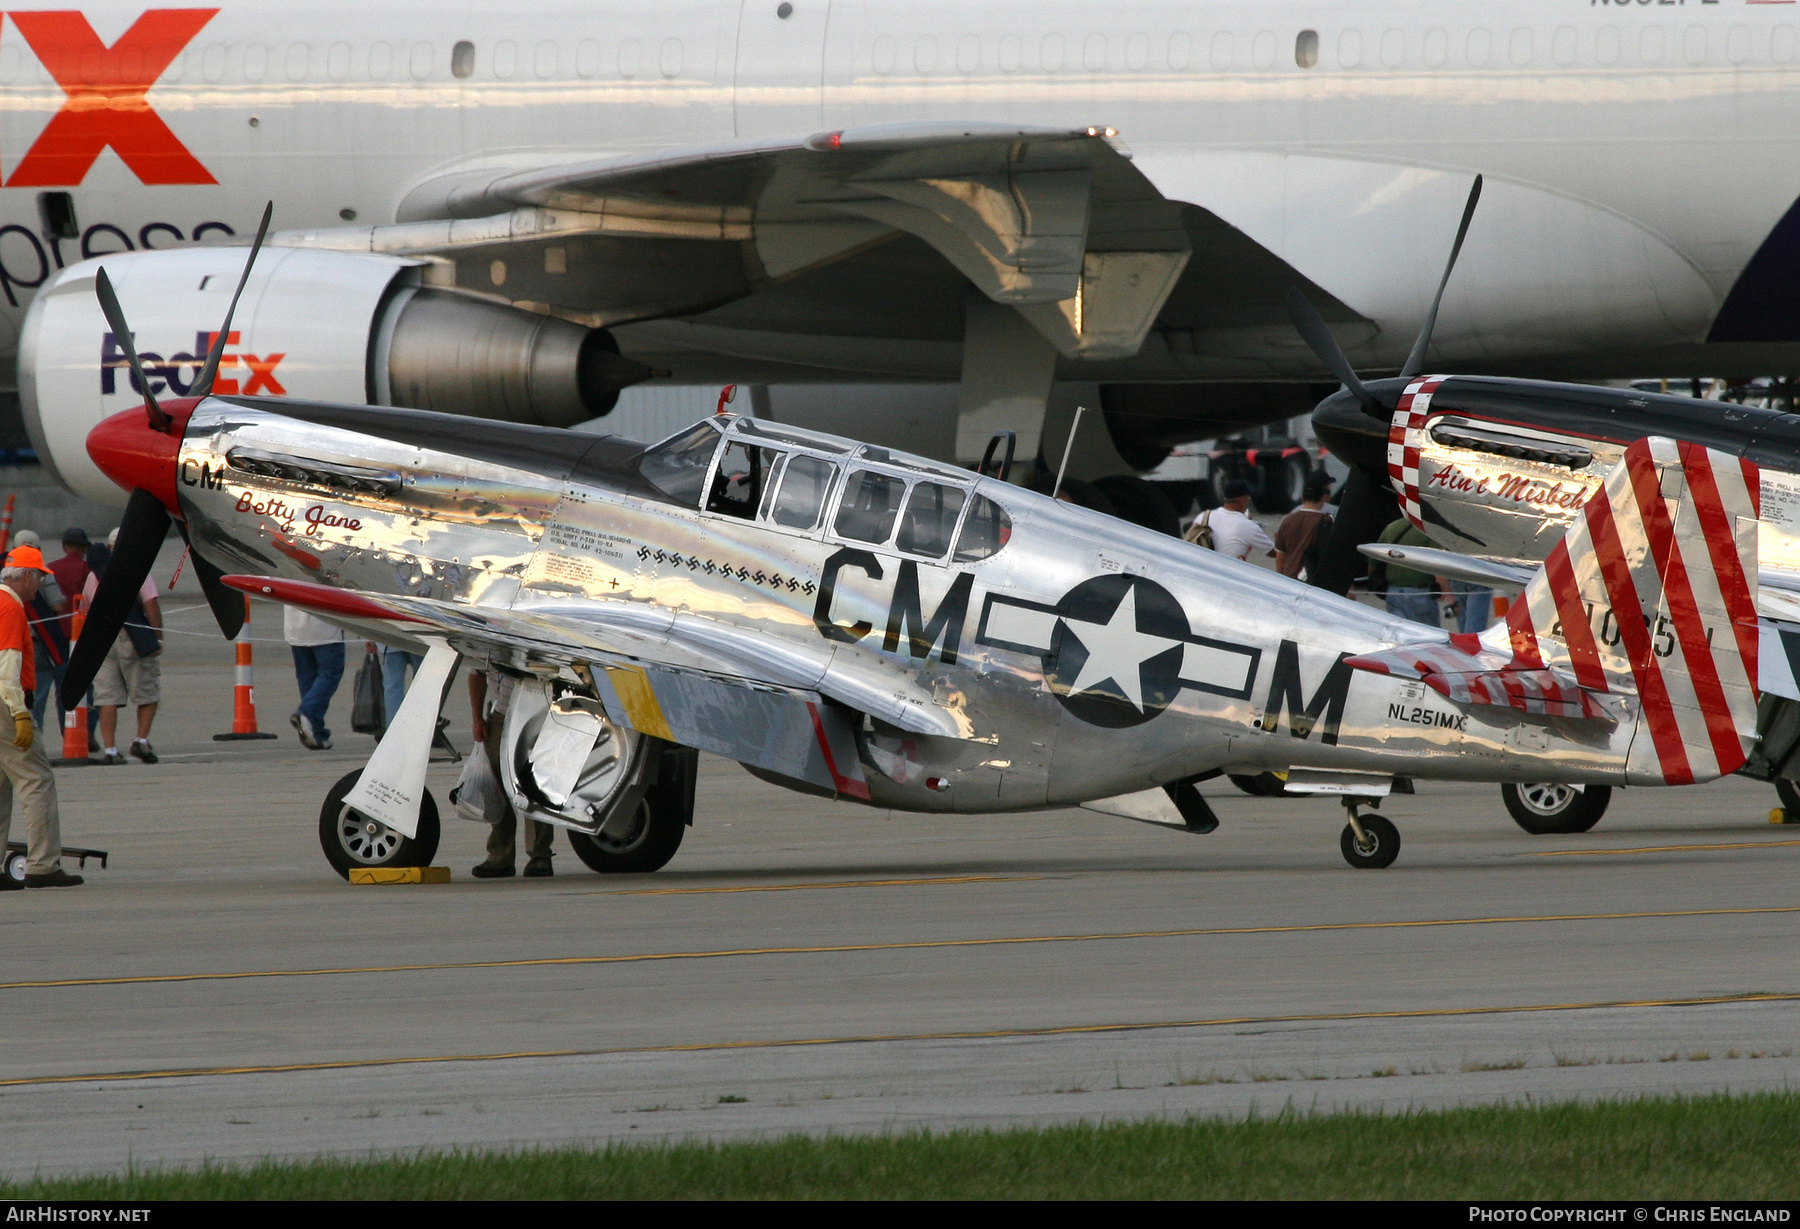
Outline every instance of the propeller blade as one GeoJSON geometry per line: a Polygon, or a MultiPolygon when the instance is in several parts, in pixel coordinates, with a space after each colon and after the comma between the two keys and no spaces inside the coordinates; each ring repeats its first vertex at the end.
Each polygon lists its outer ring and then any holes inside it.
{"type": "Polygon", "coordinates": [[[245,595],[224,585],[221,570],[195,551],[192,557],[195,570],[210,608],[223,635],[229,639],[235,639],[241,630],[245,620],[245,595]]]}
{"type": "Polygon", "coordinates": [[[1483,177],[1478,174],[1473,182],[1457,232],[1455,240],[1431,306],[1413,347],[1400,373],[1403,378],[1418,374],[1425,362],[1427,350],[1435,324],[1443,295],[1465,239],[1482,191],[1483,177]]]}
{"type": "Polygon", "coordinates": [[[272,215],[272,200],[266,204],[256,236],[225,316],[223,325],[209,351],[205,365],[190,390],[190,395],[200,397],[210,394],[228,337],[236,307],[268,230],[272,215]]]}
{"type": "Polygon", "coordinates": [[[1313,352],[1370,413],[1385,422],[1391,413],[1359,379],[1321,316],[1306,297],[1296,289],[1290,289],[1287,300],[1291,322],[1313,352]]]}
{"type": "Polygon", "coordinates": [[[243,594],[224,585],[222,580],[223,572],[195,549],[186,525],[177,521],[177,525],[188,547],[194,568],[209,606],[222,633],[228,639],[235,639],[242,627],[245,619],[245,598],[243,594]]]}
{"type": "Polygon", "coordinates": [[[1367,568],[1368,560],[1356,549],[1360,544],[1375,541],[1398,513],[1397,500],[1384,474],[1379,476],[1359,466],[1353,466],[1340,495],[1337,514],[1320,556],[1319,568],[1309,573],[1310,584],[1341,596],[1347,593],[1350,586],[1367,568]]]}
{"type": "Polygon", "coordinates": [[[144,399],[146,411],[151,427],[159,431],[168,431],[171,421],[154,397],[134,346],[130,329],[109,277],[103,266],[96,271],[95,292],[116,342],[123,352],[144,399]]]}
{"type": "Polygon", "coordinates": [[[113,643],[123,629],[134,600],[153,565],[172,518],[158,497],[140,487],[131,493],[110,562],[106,565],[79,637],[70,657],[60,692],[64,709],[73,709],[91,685],[113,643]]]}

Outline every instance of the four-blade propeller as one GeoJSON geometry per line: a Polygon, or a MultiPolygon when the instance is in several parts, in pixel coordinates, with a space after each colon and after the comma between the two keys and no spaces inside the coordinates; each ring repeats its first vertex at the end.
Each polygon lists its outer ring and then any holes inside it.
{"type": "MultiPolygon", "coordinates": [[[[1317,568],[1308,576],[1312,584],[1341,595],[1368,566],[1357,546],[1375,539],[1395,514],[1394,498],[1383,473],[1355,465],[1339,496],[1338,512],[1317,568]]],[[[1289,290],[1288,307],[1294,326],[1321,362],[1339,379],[1367,414],[1387,425],[1395,409],[1361,381],[1319,313],[1299,290],[1289,290]]],[[[1470,189],[1456,235],[1435,294],[1399,376],[1410,379],[1423,369],[1445,290],[1471,224],[1482,191],[1483,177],[1477,174],[1470,189]]]]}
{"type": "MultiPolygon", "coordinates": [[[[1317,310],[1298,289],[1290,289],[1288,297],[1289,314],[1295,328],[1320,360],[1369,413],[1385,422],[1394,408],[1384,404],[1362,383],[1317,310]]],[[[1463,245],[1481,195],[1483,176],[1477,175],[1473,182],[1450,253],[1429,309],[1409,354],[1398,374],[1402,377],[1414,376],[1423,368],[1445,290],[1463,245]]]]}
{"type": "MultiPolygon", "coordinates": [[[[157,495],[141,488],[132,490],[120,526],[117,542],[87,611],[82,631],[71,653],[60,692],[63,708],[73,708],[90,687],[108,651],[123,629],[174,518],[157,495]]],[[[129,326],[104,266],[96,273],[95,288],[101,308],[142,394],[149,428],[160,433],[174,433],[174,421],[158,402],[138,356],[129,326]]],[[[190,389],[190,396],[203,397],[210,393],[227,343],[233,317],[272,218],[272,201],[266,207],[221,329],[215,336],[200,374],[190,389]]],[[[191,547],[197,576],[222,633],[234,638],[244,623],[244,596],[222,584],[220,570],[191,547]]]]}

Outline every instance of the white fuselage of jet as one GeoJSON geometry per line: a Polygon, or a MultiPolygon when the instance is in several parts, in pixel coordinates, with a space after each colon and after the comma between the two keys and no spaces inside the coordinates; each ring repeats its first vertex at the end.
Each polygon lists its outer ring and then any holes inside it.
{"type": "MultiPolygon", "coordinates": [[[[1203,208],[1266,248],[1370,323],[1344,332],[1345,349],[1360,368],[1398,364],[1428,304],[1470,175],[1483,172],[1489,188],[1438,325],[1435,361],[1450,368],[1580,372],[1792,369],[1800,334],[1742,322],[1786,269],[1778,227],[1800,193],[1800,83],[1793,6],[1752,0],[1516,0],[1512,3],[1289,2],[1127,3],[768,0],[455,6],[412,0],[296,5],[224,0],[216,10],[91,3],[76,11],[5,10],[0,46],[0,377],[8,380],[33,287],[82,257],[245,233],[270,197],[279,229],[393,222],[418,184],[461,168],[540,166],[862,126],[925,122],[1108,127],[1163,196],[1203,208]],[[45,192],[71,194],[76,237],[47,237],[45,192]],[[1718,324],[1736,286],[1737,324],[1718,324]]],[[[1316,377],[1317,363],[1286,327],[1209,327],[1204,318],[1149,337],[1146,361],[1177,350],[1193,379],[1275,380],[1316,377]]],[[[927,379],[945,371],[902,354],[892,367],[927,379]]],[[[1225,266],[1210,273],[1223,299],[1242,291],[1225,266]]],[[[1094,367],[1099,378],[1131,378],[1130,364],[1094,367]]]]}

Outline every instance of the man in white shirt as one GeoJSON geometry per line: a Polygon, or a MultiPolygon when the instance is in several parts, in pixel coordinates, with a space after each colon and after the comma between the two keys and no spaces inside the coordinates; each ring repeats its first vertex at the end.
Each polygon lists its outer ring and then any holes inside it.
{"type": "Polygon", "coordinates": [[[290,604],[284,610],[284,637],[293,655],[300,694],[300,706],[289,718],[304,746],[313,750],[331,749],[331,736],[326,724],[326,713],[345,670],[344,630],[290,604]]]}
{"type": "Polygon", "coordinates": [[[1246,514],[1251,504],[1249,487],[1244,481],[1233,479],[1224,484],[1222,505],[1205,513],[1190,528],[1186,540],[1196,541],[1198,532],[1203,528],[1210,532],[1213,551],[1236,559],[1247,560],[1253,552],[1273,557],[1275,553],[1274,544],[1262,527],[1246,514]]]}

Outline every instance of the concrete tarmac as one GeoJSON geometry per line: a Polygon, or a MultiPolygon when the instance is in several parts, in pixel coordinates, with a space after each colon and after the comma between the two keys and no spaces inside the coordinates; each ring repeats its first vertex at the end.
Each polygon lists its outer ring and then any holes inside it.
{"type": "MultiPolygon", "coordinates": [[[[12,1175],[334,1152],[1037,1123],[1081,1119],[1417,1106],[1780,1087],[1800,1076],[1800,986],[1792,945],[1800,915],[1800,828],[1769,825],[1772,789],[1737,779],[1695,789],[1619,791],[1601,825],[1580,837],[1528,837],[1506,817],[1497,788],[1431,785],[1383,807],[1405,838],[1398,864],[1380,873],[1351,870],[1337,853],[1342,810],[1332,803],[1253,799],[1213,782],[1220,831],[1196,838],[1074,810],[1008,817],[910,817],[782,793],[723,761],[703,761],[696,822],[673,864],[652,877],[592,875],[558,841],[555,879],[472,881],[487,828],[446,817],[440,856],[456,877],[449,886],[351,888],[328,869],[317,846],[318,805],[331,782],[362,764],[374,740],[348,732],[349,677],[333,711],[336,750],[305,752],[287,725],[295,687],[284,647],[258,643],[258,712],[277,742],[213,743],[230,724],[231,649],[193,608],[175,615],[155,739],[163,763],[61,771],[65,841],[111,850],[85,887],[0,897],[5,1042],[0,1070],[0,1168],[12,1175]]],[[[466,695],[459,680],[448,708],[456,744],[468,747],[466,695]]],[[[277,640],[279,615],[259,607],[256,634],[277,640]]],[[[434,764],[431,787],[441,800],[458,769],[434,764]]]]}

